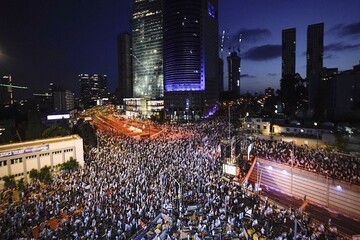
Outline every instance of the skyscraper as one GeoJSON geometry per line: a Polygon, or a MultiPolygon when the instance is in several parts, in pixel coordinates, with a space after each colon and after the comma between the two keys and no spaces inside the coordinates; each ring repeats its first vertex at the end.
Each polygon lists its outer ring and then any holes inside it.
{"type": "Polygon", "coordinates": [[[96,106],[98,100],[100,100],[107,97],[108,96],[107,87],[107,75],[94,74],[90,76],[89,74],[80,74],[79,76],[80,94],[80,103],[86,108],[93,106],[96,106]]]}
{"type": "Polygon", "coordinates": [[[74,109],[75,108],[75,104],[74,95],[71,91],[67,90],[59,89],[53,92],[53,94],[54,108],[55,112],[66,112],[74,109]]]}
{"type": "Polygon", "coordinates": [[[121,33],[118,37],[118,82],[117,97],[121,100],[124,98],[132,97],[133,91],[133,83],[132,56],[131,37],[129,33],[121,33]]]}
{"type": "Polygon", "coordinates": [[[133,0],[132,3],[132,34],[133,68],[133,97],[138,97],[147,96],[155,98],[159,98],[163,97],[163,78],[162,45],[162,0],[143,1],[133,0]]]}
{"type": "Polygon", "coordinates": [[[296,52],[296,30],[295,28],[292,28],[288,29],[282,30],[282,78],[284,79],[285,77],[290,75],[293,76],[295,75],[296,52]]]}
{"type": "Polygon", "coordinates": [[[215,105],[219,97],[219,67],[218,44],[218,4],[217,0],[186,0],[182,1],[164,0],[164,27],[163,31],[164,61],[164,101],[166,114],[173,119],[187,120],[196,119],[206,115],[215,105]]]}
{"type": "Polygon", "coordinates": [[[236,52],[232,52],[227,58],[228,66],[228,80],[229,92],[235,95],[235,96],[239,96],[240,94],[240,70],[239,72],[240,67],[240,63],[241,59],[236,52]]]}
{"type": "Polygon", "coordinates": [[[307,31],[307,63],[306,76],[308,80],[309,84],[309,109],[316,115],[318,115],[321,108],[321,103],[320,84],[323,67],[323,62],[324,40],[324,23],[319,23],[317,24],[309,25],[307,31]]]}

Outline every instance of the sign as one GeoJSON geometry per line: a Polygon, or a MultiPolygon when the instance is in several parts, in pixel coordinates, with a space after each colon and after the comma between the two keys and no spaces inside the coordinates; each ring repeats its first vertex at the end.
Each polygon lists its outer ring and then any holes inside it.
{"type": "Polygon", "coordinates": [[[49,150],[49,144],[45,144],[43,145],[35,146],[24,148],[14,149],[6,151],[0,152],[0,158],[14,156],[24,154],[32,153],[36,152],[49,150]]]}

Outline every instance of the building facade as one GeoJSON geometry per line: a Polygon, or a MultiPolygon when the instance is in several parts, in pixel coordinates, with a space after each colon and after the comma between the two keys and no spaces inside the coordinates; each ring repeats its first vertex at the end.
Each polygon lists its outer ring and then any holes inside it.
{"type": "Polygon", "coordinates": [[[232,52],[227,58],[228,68],[228,80],[229,92],[233,93],[236,96],[240,96],[240,63],[241,59],[236,52],[232,52]]]}
{"type": "Polygon", "coordinates": [[[148,96],[152,98],[162,98],[164,94],[163,77],[162,38],[163,40],[162,31],[162,25],[163,21],[162,14],[162,0],[143,1],[133,0],[132,3],[132,40],[133,84],[133,97],[137,98],[139,97],[148,96]]]}
{"type": "Polygon", "coordinates": [[[123,99],[124,103],[124,107],[125,115],[128,117],[151,118],[154,117],[159,117],[164,107],[164,101],[159,99],[155,99],[147,98],[143,97],[145,98],[125,98],[123,99]]]}
{"type": "Polygon", "coordinates": [[[131,37],[129,33],[123,33],[118,36],[118,83],[117,96],[121,103],[123,98],[128,98],[132,97],[133,93],[133,84],[132,51],[132,44],[131,37]]]}
{"type": "Polygon", "coordinates": [[[191,120],[200,118],[207,115],[216,104],[219,97],[219,67],[218,44],[218,2],[215,0],[208,1],[202,0],[198,1],[192,0],[178,1],[164,0],[163,36],[164,80],[164,103],[165,113],[168,118],[175,120],[191,120]]]}
{"type": "Polygon", "coordinates": [[[84,108],[88,108],[99,104],[97,103],[103,99],[108,97],[107,86],[107,75],[93,74],[94,75],[84,74],[80,74],[79,76],[80,98],[80,103],[84,108]]]}
{"type": "Polygon", "coordinates": [[[294,76],[295,74],[296,58],[296,30],[295,28],[292,28],[288,29],[282,30],[282,76],[283,80],[288,75],[294,76]]]}
{"type": "Polygon", "coordinates": [[[55,91],[53,92],[53,96],[54,108],[55,112],[67,112],[74,109],[75,107],[75,100],[74,95],[71,91],[67,90],[63,90],[61,91],[55,91]]]}
{"type": "Polygon", "coordinates": [[[323,68],[323,63],[324,41],[324,23],[319,23],[317,24],[309,25],[307,29],[307,56],[306,77],[309,83],[309,109],[313,114],[318,115],[322,108],[321,103],[320,84],[323,68]]]}
{"type": "Polygon", "coordinates": [[[322,94],[324,100],[323,109],[325,118],[334,121],[345,121],[349,120],[354,121],[360,121],[360,74],[359,65],[353,67],[353,69],[345,71],[338,73],[336,69],[327,69],[328,74],[324,75],[321,82],[322,88],[323,89],[322,94]]]}
{"type": "Polygon", "coordinates": [[[84,166],[83,141],[78,135],[71,135],[71,136],[52,138],[11,144],[1,145],[0,148],[0,190],[4,187],[4,182],[1,177],[14,175],[16,181],[22,178],[28,183],[30,171],[33,169],[39,170],[46,166],[53,168],[69,160],[71,157],[77,160],[80,166],[84,166]]]}

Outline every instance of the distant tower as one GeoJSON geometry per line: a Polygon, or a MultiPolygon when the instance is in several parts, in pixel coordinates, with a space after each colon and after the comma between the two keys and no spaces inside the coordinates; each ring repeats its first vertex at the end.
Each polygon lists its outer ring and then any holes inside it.
{"type": "Polygon", "coordinates": [[[227,58],[228,68],[228,80],[229,92],[230,92],[237,96],[240,96],[240,70],[239,72],[240,66],[240,58],[236,52],[232,52],[227,58]]]}
{"type": "Polygon", "coordinates": [[[166,114],[172,119],[187,120],[197,119],[206,116],[216,104],[219,98],[219,71],[218,14],[218,0],[190,0],[184,1],[164,0],[164,37],[163,41],[164,51],[164,102],[166,114]]]}
{"type": "Polygon", "coordinates": [[[287,76],[292,75],[290,76],[295,76],[296,51],[296,30],[295,28],[292,28],[288,29],[282,30],[282,79],[283,79],[287,76]]]}
{"type": "Polygon", "coordinates": [[[154,98],[160,98],[164,96],[163,81],[163,64],[162,59],[163,55],[162,50],[162,44],[163,40],[162,29],[163,24],[162,17],[162,0],[141,1],[137,0],[132,0],[132,34],[133,68],[133,97],[137,97],[148,96],[154,98]]]}
{"type": "Polygon", "coordinates": [[[89,74],[80,74],[79,76],[80,94],[80,103],[86,108],[97,105],[97,100],[107,97],[108,94],[107,89],[107,75],[94,74],[90,76],[89,74]]]}
{"type": "Polygon", "coordinates": [[[66,112],[67,112],[74,109],[75,108],[75,104],[74,95],[71,91],[62,89],[56,89],[58,90],[54,90],[53,94],[54,108],[55,112],[61,113],[66,112]]]}
{"type": "Polygon", "coordinates": [[[121,102],[123,98],[132,97],[133,91],[133,81],[132,56],[131,37],[129,33],[123,33],[118,36],[118,83],[117,96],[121,102]]]}
{"type": "Polygon", "coordinates": [[[224,91],[224,63],[223,58],[220,58],[220,56],[218,61],[219,73],[219,93],[225,92],[224,91]]]}
{"type": "Polygon", "coordinates": [[[317,24],[309,25],[307,31],[307,67],[306,76],[308,80],[309,84],[309,109],[313,111],[317,115],[319,112],[321,107],[320,102],[321,104],[320,84],[323,67],[324,38],[324,23],[319,23],[317,24]]]}
{"type": "Polygon", "coordinates": [[[77,77],[79,77],[79,84],[80,100],[80,104],[84,106],[84,108],[90,107],[89,106],[89,104],[91,96],[90,90],[91,88],[90,82],[90,78],[89,74],[81,74],[77,77]]]}

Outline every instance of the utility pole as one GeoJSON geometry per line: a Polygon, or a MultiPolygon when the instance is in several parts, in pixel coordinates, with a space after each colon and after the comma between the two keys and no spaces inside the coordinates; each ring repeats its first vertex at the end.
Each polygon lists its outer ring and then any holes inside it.
{"type": "Polygon", "coordinates": [[[180,184],[178,180],[169,173],[168,173],[171,178],[177,183],[178,187],[178,195],[179,207],[178,211],[179,209],[179,215],[181,218],[182,214],[182,199],[181,201],[182,197],[182,181],[180,184]]]}

